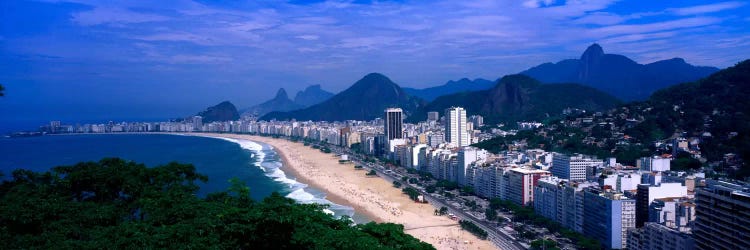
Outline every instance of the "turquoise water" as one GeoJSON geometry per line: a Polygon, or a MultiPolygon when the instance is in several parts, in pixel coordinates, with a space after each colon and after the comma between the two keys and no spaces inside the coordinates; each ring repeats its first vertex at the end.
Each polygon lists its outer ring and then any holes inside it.
{"type": "Polygon", "coordinates": [[[369,220],[354,212],[352,208],[335,204],[325,199],[325,193],[295,181],[293,177],[283,172],[283,166],[276,152],[268,145],[245,140],[235,140],[188,136],[156,134],[109,134],[107,135],[71,135],[16,138],[0,138],[0,169],[7,178],[14,169],[22,168],[37,171],[46,171],[55,166],[70,165],[83,161],[96,161],[105,157],[117,157],[154,166],[174,161],[193,164],[198,172],[208,176],[209,181],[201,186],[200,195],[226,190],[229,186],[229,179],[238,178],[250,187],[252,197],[258,201],[274,192],[278,192],[301,203],[321,203],[330,205],[329,211],[339,216],[346,215],[354,218],[354,222],[364,222],[369,220]]]}

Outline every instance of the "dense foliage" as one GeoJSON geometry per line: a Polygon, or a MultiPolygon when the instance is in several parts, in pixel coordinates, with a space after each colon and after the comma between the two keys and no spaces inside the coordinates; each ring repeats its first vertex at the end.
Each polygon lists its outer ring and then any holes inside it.
{"type": "Polygon", "coordinates": [[[488,237],[488,233],[472,222],[467,220],[460,220],[459,223],[462,229],[468,231],[476,236],[481,239],[485,239],[488,237]]]}
{"type": "Polygon", "coordinates": [[[530,249],[535,250],[555,250],[559,249],[556,242],[552,240],[542,239],[538,239],[533,241],[530,243],[530,249]]]}
{"type": "Polygon", "coordinates": [[[698,161],[682,155],[675,156],[676,170],[685,170],[698,168],[704,165],[709,165],[731,177],[741,179],[750,176],[750,168],[746,167],[750,158],[750,97],[750,59],[696,82],[676,85],[656,92],[646,101],[629,103],[606,112],[574,114],[558,120],[550,120],[541,128],[535,130],[521,131],[515,135],[497,138],[481,142],[476,145],[494,152],[511,149],[520,145],[565,153],[580,153],[604,157],[616,157],[619,163],[634,164],[639,157],[672,152],[663,150],[671,145],[673,139],[680,137],[693,139],[699,143],[695,150],[700,150],[700,154],[709,164],[702,164],[698,161]],[[661,142],[661,148],[657,148],[655,142],[661,142]]]}
{"type": "Polygon", "coordinates": [[[415,188],[411,187],[406,187],[402,189],[402,191],[403,193],[408,195],[411,200],[417,201],[420,194],[419,193],[415,188]]]}
{"type": "Polygon", "coordinates": [[[524,222],[534,224],[534,225],[547,228],[551,233],[558,233],[574,242],[579,249],[590,249],[592,250],[601,248],[599,241],[585,236],[579,233],[563,227],[562,225],[547,218],[535,214],[533,208],[520,206],[510,201],[497,198],[490,199],[490,209],[500,209],[509,212],[513,214],[513,221],[518,222],[524,222]]]}
{"type": "Polygon", "coordinates": [[[568,59],[555,63],[545,63],[529,69],[521,73],[535,78],[545,83],[575,82],[596,88],[624,100],[644,100],[656,90],[680,83],[694,81],[718,71],[718,68],[693,66],[687,63],[682,59],[676,58],[654,62],[649,64],[640,64],[622,55],[612,54],[605,54],[603,48],[597,44],[593,44],[581,55],[580,59],[568,59]]]}
{"type": "Polygon", "coordinates": [[[426,112],[433,111],[441,112],[447,108],[454,106],[463,107],[467,112],[467,116],[476,114],[484,116],[486,123],[491,124],[503,122],[513,122],[523,120],[543,120],[560,115],[565,108],[576,108],[597,111],[602,111],[614,107],[619,104],[618,100],[612,96],[592,88],[577,84],[542,84],[538,81],[530,77],[522,75],[507,75],[499,80],[494,88],[486,90],[453,94],[439,97],[425,106],[415,115],[407,119],[414,122],[421,121],[426,118],[426,112]]]}
{"type": "Polygon", "coordinates": [[[723,161],[726,153],[733,153],[743,160],[745,164],[736,171],[727,171],[730,176],[740,178],[750,176],[750,171],[746,163],[750,161],[750,97],[750,60],[746,60],[734,66],[718,72],[704,79],[694,83],[681,84],[656,92],[649,101],[653,108],[644,114],[647,121],[654,121],[655,125],[647,129],[653,131],[679,131],[688,136],[702,136],[701,151],[709,161],[723,161]]]}
{"type": "Polygon", "coordinates": [[[347,218],[335,219],[322,211],[323,206],[314,204],[297,204],[292,200],[275,193],[259,202],[249,198],[250,189],[236,180],[228,191],[211,194],[204,198],[197,197],[198,181],[207,181],[206,176],[197,173],[192,165],[175,163],[149,168],[144,165],[117,159],[104,159],[98,162],[89,162],[53,168],[50,172],[38,173],[25,170],[14,170],[10,179],[0,184],[0,239],[3,243],[3,248],[14,249],[40,248],[45,249],[142,249],[165,248],[196,249],[432,249],[431,246],[404,233],[402,225],[371,223],[353,226],[347,218]]]}
{"type": "MultiPolygon", "coordinates": [[[[524,144],[529,148],[539,148],[548,151],[570,154],[578,153],[596,156],[602,159],[610,157],[615,157],[621,163],[633,165],[638,158],[652,155],[654,150],[642,144],[617,144],[615,140],[608,138],[609,133],[597,137],[578,128],[555,125],[552,125],[552,128],[544,130],[541,134],[541,129],[535,130],[523,130],[513,135],[502,137],[498,137],[480,142],[474,145],[492,152],[497,153],[506,150],[512,149],[513,145],[520,143],[524,144]],[[592,143],[585,143],[586,139],[591,139],[592,137],[598,139],[592,143]]],[[[595,128],[592,133],[597,133],[595,128]]]]}

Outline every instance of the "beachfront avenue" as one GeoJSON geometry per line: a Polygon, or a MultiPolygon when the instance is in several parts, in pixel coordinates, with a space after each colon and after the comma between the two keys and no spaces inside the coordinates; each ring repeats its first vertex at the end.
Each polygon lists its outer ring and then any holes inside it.
{"type": "MultiPolygon", "coordinates": [[[[521,249],[528,249],[521,244],[513,239],[513,237],[499,230],[495,229],[491,223],[467,213],[465,210],[455,206],[445,199],[437,197],[424,191],[424,188],[406,182],[405,185],[412,187],[418,190],[420,194],[424,196],[427,202],[437,209],[441,207],[447,207],[450,213],[454,214],[461,220],[468,220],[477,225],[488,233],[487,240],[491,241],[494,245],[500,249],[508,250],[521,249]]],[[[362,165],[377,172],[379,176],[389,182],[398,181],[405,176],[416,177],[398,170],[394,171],[387,171],[388,169],[378,161],[375,163],[367,163],[362,161],[362,155],[357,154],[346,148],[335,146],[333,152],[340,154],[348,154],[350,161],[358,165],[362,165]]]]}

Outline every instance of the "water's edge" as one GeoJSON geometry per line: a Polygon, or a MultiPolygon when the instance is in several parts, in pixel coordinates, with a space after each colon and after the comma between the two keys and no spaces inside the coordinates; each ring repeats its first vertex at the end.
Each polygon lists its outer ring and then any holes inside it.
{"type": "Polygon", "coordinates": [[[217,137],[208,137],[212,138],[224,140],[238,144],[242,148],[251,152],[252,157],[255,161],[254,165],[264,171],[265,175],[275,181],[283,184],[289,193],[285,196],[294,200],[299,203],[306,204],[322,204],[330,206],[323,211],[333,215],[338,218],[345,215],[351,218],[356,223],[365,223],[371,220],[355,212],[354,208],[347,206],[334,203],[326,199],[326,194],[322,191],[309,186],[309,185],[299,182],[293,176],[289,175],[282,170],[283,162],[273,147],[267,144],[259,142],[247,140],[217,137]]]}

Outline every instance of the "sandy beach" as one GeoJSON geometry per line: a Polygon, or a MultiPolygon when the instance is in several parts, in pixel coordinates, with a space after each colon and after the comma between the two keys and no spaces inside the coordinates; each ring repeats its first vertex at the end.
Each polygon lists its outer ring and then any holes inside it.
{"type": "Polygon", "coordinates": [[[403,224],[407,233],[440,249],[497,249],[491,242],[479,239],[466,231],[461,230],[457,222],[446,217],[434,215],[435,207],[429,204],[415,203],[389,182],[379,177],[367,177],[364,170],[356,170],[351,163],[341,164],[334,154],[325,154],[316,149],[283,139],[278,139],[247,135],[223,134],[190,134],[199,136],[233,138],[260,142],[272,145],[283,159],[284,163],[283,170],[292,174],[300,181],[326,192],[328,199],[336,203],[353,207],[356,212],[363,214],[377,222],[387,222],[403,224]]]}

